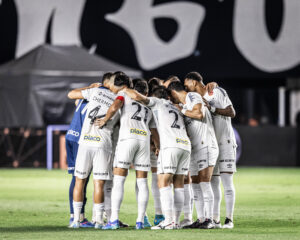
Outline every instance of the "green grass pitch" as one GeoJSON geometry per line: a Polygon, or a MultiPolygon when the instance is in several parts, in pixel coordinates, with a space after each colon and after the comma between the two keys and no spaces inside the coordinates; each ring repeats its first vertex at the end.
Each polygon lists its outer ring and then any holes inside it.
{"type": "MultiPolygon", "coordinates": [[[[239,239],[243,240],[252,239],[300,239],[300,169],[283,168],[240,168],[235,177],[236,193],[235,226],[233,230],[224,229],[202,230],[186,230],[160,231],[125,229],[127,230],[107,231],[91,229],[67,229],[69,219],[68,192],[70,177],[65,171],[57,170],[51,171],[34,169],[12,170],[0,170],[0,239],[119,239],[140,239],[144,240],[151,239],[181,239],[230,240],[239,239]]],[[[137,212],[135,196],[135,172],[130,172],[125,185],[125,194],[120,216],[121,220],[134,226],[137,212]]],[[[92,181],[88,189],[88,203],[86,209],[88,218],[91,219],[92,195],[92,181]]],[[[151,195],[147,212],[151,221],[153,221],[154,212],[152,195],[151,195]]],[[[222,223],[224,220],[224,201],[222,201],[222,223]]]]}

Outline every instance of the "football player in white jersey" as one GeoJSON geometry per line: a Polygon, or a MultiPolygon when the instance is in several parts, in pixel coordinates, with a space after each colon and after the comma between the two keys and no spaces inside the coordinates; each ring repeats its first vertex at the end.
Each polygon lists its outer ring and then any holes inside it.
{"type": "MultiPolygon", "coordinates": [[[[233,182],[233,173],[236,172],[236,142],[234,132],[231,123],[231,118],[235,117],[235,111],[231,102],[225,90],[221,88],[217,87],[210,91],[205,93],[204,98],[207,102],[207,106],[212,114],[214,127],[219,147],[219,155],[212,179],[212,186],[214,193],[214,219],[215,225],[221,227],[220,220],[220,206],[221,200],[220,175],[224,189],[224,193],[226,205],[226,219],[223,228],[233,228],[233,216],[235,200],[235,190],[233,182]]],[[[185,79],[185,85],[190,91],[203,92],[203,83],[202,76],[196,72],[190,72],[185,79]]]]}
{"type": "Polygon", "coordinates": [[[213,194],[210,182],[214,167],[216,163],[219,151],[213,127],[212,118],[208,109],[204,106],[204,102],[200,94],[193,92],[186,92],[182,83],[178,82],[171,82],[168,88],[171,92],[172,97],[175,102],[183,104],[182,113],[186,116],[185,119],[187,129],[192,145],[192,152],[190,168],[190,172],[192,179],[192,183],[194,194],[203,199],[204,206],[201,206],[201,202],[195,202],[198,215],[198,220],[185,228],[203,228],[208,229],[214,227],[213,220],[213,194]]]}
{"type": "Polygon", "coordinates": [[[169,95],[167,89],[162,86],[155,88],[153,94],[154,97],[146,97],[132,90],[128,89],[125,90],[127,94],[135,100],[140,102],[151,108],[159,134],[160,142],[160,148],[158,166],[158,172],[161,176],[159,184],[162,208],[165,218],[165,220],[158,225],[150,228],[154,230],[163,229],[173,229],[179,228],[179,219],[183,208],[184,200],[184,176],[187,175],[190,159],[190,154],[191,148],[189,139],[187,135],[182,114],[178,110],[169,99],[169,95]],[[172,180],[174,185],[174,196],[173,196],[171,184],[172,180]],[[174,217],[173,214],[173,205],[174,207],[174,217]]]}
{"type": "MultiPolygon", "coordinates": [[[[184,201],[184,205],[183,209],[184,219],[180,222],[180,226],[183,227],[187,226],[192,224],[192,220],[193,204],[193,193],[192,189],[190,173],[188,173],[184,180],[184,194],[185,198],[184,201]]],[[[163,87],[164,85],[167,89],[169,85],[169,84],[173,82],[180,82],[180,80],[177,76],[173,76],[173,74],[163,81],[163,87]]]]}
{"type": "MultiPolygon", "coordinates": [[[[117,115],[104,128],[100,129],[93,124],[95,117],[105,115],[108,109],[113,102],[116,95],[104,86],[111,86],[110,78],[108,78],[103,81],[103,87],[95,88],[83,88],[72,90],[67,96],[72,99],[84,99],[88,100],[87,111],[84,121],[79,142],[78,154],[76,159],[75,172],[76,180],[73,197],[74,217],[74,221],[71,225],[72,228],[79,228],[79,217],[82,206],[83,197],[82,192],[86,179],[93,168],[94,190],[94,206],[96,214],[96,221],[95,228],[101,229],[103,225],[104,197],[104,185],[106,180],[111,180],[112,174],[112,155],[111,157],[112,147],[111,136],[115,122],[119,119],[117,115]]],[[[119,89],[112,87],[115,92],[119,89]]]]}
{"type": "MultiPolygon", "coordinates": [[[[106,116],[95,123],[100,127],[104,126],[120,109],[121,113],[120,124],[119,140],[117,145],[115,158],[116,160],[114,171],[114,182],[112,192],[112,213],[111,220],[103,229],[119,229],[119,212],[124,193],[124,184],[130,165],[133,164],[136,171],[137,180],[138,206],[138,215],[136,223],[136,229],[144,229],[144,218],[149,196],[149,191],[147,181],[147,173],[150,169],[150,129],[152,126],[150,122],[152,118],[152,113],[150,109],[135,101],[128,97],[125,90],[118,92],[116,99],[108,111],[106,116]]],[[[144,85],[138,88],[142,94],[147,95],[148,91],[148,86],[145,81],[141,81],[139,85],[144,85]]],[[[127,76],[123,76],[123,83],[130,80],[127,76]]],[[[115,81],[115,85],[118,85],[116,77],[115,81]]]]}

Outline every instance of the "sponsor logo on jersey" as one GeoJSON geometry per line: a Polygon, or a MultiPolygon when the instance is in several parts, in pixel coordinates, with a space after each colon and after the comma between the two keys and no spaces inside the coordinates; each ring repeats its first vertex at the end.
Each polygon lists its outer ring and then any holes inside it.
{"type": "Polygon", "coordinates": [[[131,133],[139,135],[147,136],[147,132],[146,131],[134,128],[132,128],[130,129],[130,133],[131,133]]]}
{"type": "Polygon", "coordinates": [[[80,134],[78,134],[80,133],[73,130],[69,129],[71,130],[68,130],[67,135],[72,135],[76,137],[79,137],[80,134]]]}
{"type": "Polygon", "coordinates": [[[101,137],[97,136],[88,135],[84,135],[84,140],[90,141],[99,142],[101,141],[101,137]]]}
{"type": "Polygon", "coordinates": [[[188,145],[189,143],[189,141],[184,139],[178,138],[176,138],[176,143],[185,144],[183,145],[188,145]]]}

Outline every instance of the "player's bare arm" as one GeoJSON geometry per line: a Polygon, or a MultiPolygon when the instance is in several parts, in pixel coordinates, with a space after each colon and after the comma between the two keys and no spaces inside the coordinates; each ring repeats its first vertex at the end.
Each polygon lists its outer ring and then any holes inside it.
{"type": "Polygon", "coordinates": [[[68,93],[68,98],[73,99],[83,99],[83,96],[81,92],[82,90],[86,90],[87,89],[100,87],[102,85],[99,83],[95,83],[91,84],[91,85],[87,87],[79,88],[72,90],[68,93]]]}
{"type": "Polygon", "coordinates": [[[105,117],[100,119],[101,118],[97,118],[94,123],[94,125],[99,126],[99,128],[103,127],[116,113],[123,105],[124,103],[123,101],[119,99],[115,99],[115,100],[108,110],[105,117]]]}
{"type": "Polygon", "coordinates": [[[145,105],[148,105],[150,101],[149,98],[141,94],[135,90],[127,88],[127,89],[124,90],[128,96],[132,99],[145,105]]]}
{"type": "Polygon", "coordinates": [[[203,104],[199,103],[195,105],[194,106],[192,110],[188,110],[184,108],[182,109],[182,113],[186,116],[191,118],[201,120],[203,119],[205,115],[202,109],[202,105],[203,104]]]}
{"type": "Polygon", "coordinates": [[[236,114],[235,110],[232,105],[230,105],[223,109],[219,108],[217,108],[210,106],[208,102],[204,99],[203,99],[205,103],[205,104],[210,111],[214,114],[216,114],[228,117],[234,118],[236,114]]]}
{"type": "Polygon", "coordinates": [[[160,145],[159,134],[156,128],[150,128],[151,133],[151,137],[153,141],[156,148],[157,149],[159,150],[160,149],[160,145]]]}

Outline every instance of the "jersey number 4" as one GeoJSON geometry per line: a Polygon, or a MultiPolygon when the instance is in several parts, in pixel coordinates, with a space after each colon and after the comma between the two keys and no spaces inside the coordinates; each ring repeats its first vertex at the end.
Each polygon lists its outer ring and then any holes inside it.
{"type": "MultiPolygon", "coordinates": [[[[142,106],[139,104],[135,102],[133,102],[132,105],[136,105],[138,109],[137,110],[132,116],[131,119],[138,120],[136,121],[141,121],[142,119],[139,115],[142,109],[142,106]]],[[[144,119],[145,124],[147,122],[148,114],[148,109],[145,107],[144,106],[145,111],[145,115],[143,121],[144,119]]]]}

